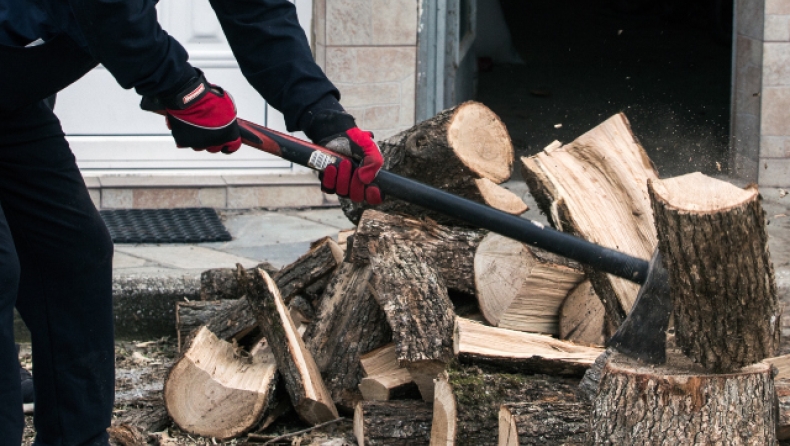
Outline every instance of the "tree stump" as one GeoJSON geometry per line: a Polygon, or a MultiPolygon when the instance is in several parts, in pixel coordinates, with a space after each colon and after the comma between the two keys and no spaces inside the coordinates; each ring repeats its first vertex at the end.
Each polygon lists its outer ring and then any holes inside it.
{"type": "Polygon", "coordinates": [[[764,214],[756,187],[741,189],[723,181],[695,173],[670,179],[649,181],[649,186],[664,263],[669,274],[674,310],[676,341],[684,353],[713,372],[729,372],[775,355],[779,344],[781,325],[773,267],[768,249],[764,214]]]}
{"type": "Polygon", "coordinates": [[[613,354],[606,365],[593,406],[590,431],[590,443],[597,445],[688,445],[711,444],[744,445],[776,445],[776,395],[770,365],[763,363],[752,365],[728,374],[707,374],[703,368],[679,354],[670,354],[667,364],[660,366],[645,366],[620,354],[613,354]]]}
{"type": "MultiPolygon", "coordinates": [[[[510,178],[514,157],[512,144],[506,128],[499,118],[488,108],[478,102],[468,102],[442,112],[379,144],[385,161],[384,168],[391,172],[470,199],[490,205],[508,212],[519,214],[526,210],[526,206],[521,199],[498,185],[510,178]]],[[[421,217],[427,216],[442,223],[451,221],[448,217],[390,197],[377,207],[380,211],[406,214],[421,217]]],[[[341,204],[346,216],[356,224],[366,207],[341,198],[341,204]]]]}

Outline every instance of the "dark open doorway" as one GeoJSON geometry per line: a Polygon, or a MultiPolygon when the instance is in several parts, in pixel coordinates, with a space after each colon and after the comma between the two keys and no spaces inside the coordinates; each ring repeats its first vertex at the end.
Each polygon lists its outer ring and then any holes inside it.
{"type": "Polygon", "coordinates": [[[479,75],[478,99],[498,113],[507,124],[519,155],[535,154],[553,141],[569,142],[615,113],[625,111],[634,130],[663,176],[672,176],[693,171],[702,171],[709,174],[726,173],[728,164],[731,86],[732,0],[704,0],[693,2],[672,0],[500,0],[517,51],[526,64],[497,64],[489,69],[482,63],[479,75]]]}

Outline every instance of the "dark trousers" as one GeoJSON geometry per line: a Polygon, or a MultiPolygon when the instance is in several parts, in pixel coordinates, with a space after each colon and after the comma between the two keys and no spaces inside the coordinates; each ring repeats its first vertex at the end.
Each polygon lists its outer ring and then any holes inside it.
{"type": "Polygon", "coordinates": [[[37,432],[36,445],[98,445],[107,443],[106,428],[110,425],[114,394],[114,352],[111,291],[112,258],[113,248],[109,235],[91,200],[56,116],[41,102],[10,114],[0,115],[0,446],[18,446],[21,442],[23,423],[18,362],[13,337],[13,307],[17,308],[32,335],[34,378],[36,398],[34,422],[37,432]]]}

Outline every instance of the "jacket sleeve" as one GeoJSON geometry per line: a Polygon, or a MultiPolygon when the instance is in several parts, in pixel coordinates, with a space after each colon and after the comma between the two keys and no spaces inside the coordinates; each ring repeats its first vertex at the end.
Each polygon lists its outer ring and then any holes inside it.
{"type": "Polygon", "coordinates": [[[289,132],[299,130],[299,118],[310,107],[320,102],[332,101],[336,104],[340,96],[338,91],[314,60],[305,34],[298,22],[295,5],[287,0],[210,0],[243,74],[268,103],[284,114],[289,132]]]}
{"type": "Polygon", "coordinates": [[[157,20],[155,0],[68,0],[78,24],[93,57],[105,66],[123,88],[135,88],[140,95],[167,94],[176,90],[196,75],[196,71],[187,61],[188,55],[185,49],[162,29],[157,20]]]}

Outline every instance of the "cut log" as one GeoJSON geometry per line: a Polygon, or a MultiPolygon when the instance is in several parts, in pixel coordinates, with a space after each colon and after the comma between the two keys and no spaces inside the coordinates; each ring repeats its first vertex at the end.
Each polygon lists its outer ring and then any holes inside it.
{"type": "Polygon", "coordinates": [[[237,357],[232,345],[219,339],[205,327],[198,331],[182,357],[171,370],[165,382],[164,397],[167,410],[175,423],[183,430],[190,433],[220,439],[230,439],[246,432],[255,426],[264,414],[271,400],[277,378],[277,368],[272,357],[264,357],[253,361],[237,357]]]}
{"type": "MultiPolygon", "coordinates": [[[[638,258],[650,259],[657,242],[647,188],[647,179],[658,179],[657,172],[644,150],[633,135],[625,115],[619,113],[565,147],[556,142],[534,157],[522,158],[522,174],[539,206],[557,229],[577,235],[592,242],[627,253],[638,258]]],[[[585,270],[615,327],[619,326],[631,308],[640,287],[628,281],[585,267],[585,270]]]]}
{"type": "Polygon", "coordinates": [[[419,397],[418,389],[407,369],[399,366],[395,344],[392,343],[363,355],[359,360],[365,375],[360,384],[359,388],[364,400],[371,401],[384,401],[393,399],[406,398],[415,395],[419,397]]]}
{"type": "Polygon", "coordinates": [[[560,308],[559,319],[559,338],[582,345],[603,346],[607,335],[605,320],[605,309],[596,294],[590,280],[585,280],[572,291],[565,300],[560,308]]]}
{"type": "Polygon", "coordinates": [[[296,261],[276,273],[272,277],[280,290],[283,300],[287,303],[295,295],[333,271],[342,263],[344,255],[343,251],[329,236],[312,244],[310,250],[296,261]]]}
{"type": "Polygon", "coordinates": [[[443,279],[422,254],[421,250],[412,243],[404,242],[398,237],[391,237],[389,233],[383,233],[375,244],[369,244],[371,268],[373,272],[371,287],[375,298],[385,313],[393,334],[399,363],[403,367],[407,368],[419,388],[424,400],[433,401],[433,381],[444,369],[447,363],[454,358],[457,351],[457,337],[454,312],[443,279]]]}
{"type": "Polygon", "coordinates": [[[568,402],[542,401],[526,403],[508,403],[501,406],[499,413],[499,446],[570,446],[575,445],[582,446],[586,444],[588,429],[588,421],[591,408],[590,404],[585,402],[568,402]]]}
{"type": "Polygon", "coordinates": [[[275,358],[278,370],[282,375],[295,410],[303,420],[312,425],[336,419],[338,415],[337,410],[328,391],[325,386],[312,356],[307,350],[274,281],[264,271],[259,269],[248,273],[238,264],[239,277],[259,326],[275,358]]]}
{"type": "Polygon", "coordinates": [[[254,330],[257,324],[246,297],[239,299],[231,300],[200,302],[177,302],[177,327],[179,349],[183,352],[186,346],[189,345],[197,330],[204,325],[220,339],[228,341],[232,339],[238,339],[254,330]]]}
{"type": "Polygon", "coordinates": [[[668,271],[673,302],[676,343],[684,353],[711,371],[728,372],[775,355],[779,345],[781,326],[774,272],[768,248],[764,213],[757,188],[740,189],[726,182],[708,177],[699,172],[670,179],[650,181],[649,186],[664,263],[668,271]]]}
{"type": "Polygon", "coordinates": [[[476,294],[481,312],[491,325],[514,330],[558,335],[559,331],[559,311],[564,299],[584,280],[584,274],[579,264],[570,260],[524,244],[494,233],[487,235],[479,245],[474,258],[476,294]]]}
{"type": "Polygon", "coordinates": [[[775,379],[775,387],[778,403],[777,426],[777,440],[790,440],[790,380],[786,379],[775,379]]]}
{"type": "MultiPolygon", "coordinates": [[[[113,421],[113,425],[125,425],[132,426],[143,432],[158,432],[163,430],[172,423],[165,407],[162,390],[160,390],[151,395],[141,398],[137,398],[132,402],[123,404],[126,410],[113,421]]],[[[116,405],[120,403],[116,399],[116,405]]]]}
{"type": "Polygon", "coordinates": [[[781,356],[768,358],[763,361],[772,365],[776,369],[775,380],[790,380],[790,355],[785,355],[781,356]]]}
{"type": "Polygon", "coordinates": [[[459,361],[468,364],[484,364],[498,367],[500,369],[518,373],[542,373],[551,375],[574,376],[582,376],[604,350],[599,348],[578,345],[546,336],[520,332],[487,326],[464,318],[458,318],[459,338],[459,361]]]}
{"type": "Polygon", "coordinates": [[[660,366],[645,366],[620,354],[614,353],[606,365],[593,406],[590,431],[591,445],[653,444],[694,445],[700,444],[776,445],[776,397],[770,365],[763,363],[752,365],[728,374],[706,374],[704,369],[679,353],[669,354],[667,364],[660,366]]]}
{"type": "Polygon", "coordinates": [[[344,410],[353,411],[356,403],[362,398],[358,388],[363,375],[360,363],[360,356],[392,341],[392,333],[383,312],[369,290],[368,285],[371,275],[370,267],[343,263],[334,275],[325,292],[313,323],[309,326],[304,336],[306,346],[313,356],[334,401],[344,410]]]}
{"type": "MultiPolygon", "coordinates": [[[[239,289],[239,285],[235,275],[235,268],[219,268],[207,270],[202,272],[200,281],[201,285],[200,292],[200,299],[204,301],[210,301],[230,299],[238,299],[242,297],[243,291],[239,289]]],[[[271,275],[276,273],[278,269],[267,262],[263,262],[256,266],[256,268],[261,268],[271,275]]]]}
{"type": "Polygon", "coordinates": [[[446,379],[440,379],[436,383],[431,441],[431,445],[436,446],[440,445],[475,446],[498,445],[499,422],[498,415],[501,406],[506,403],[515,403],[572,402],[577,401],[576,381],[546,376],[499,373],[494,371],[474,366],[470,367],[451,367],[448,371],[446,379]]]}
{"type": "Polygon", "coordinates": [[[407,244],[420,250],[422,255],[441,276],[447,288],[470,294],[475,293],[474,274],[474,259],[476,251],[485,234],[483,231],[457,227],[440,225],[430,220],[426,221],[399,215],[388,214],[371,209],[364,214],[354,239],[354,247],[351,258],[356,263],[368,263],[371,255],[371,246],[376,244],[381,237],[385,235],[400,243],[407,244]]]}
{"type": "MultiPolygon", "coordinates": [[[[384,168],[391,172],[470,199],[497,207],[501,205],[507,209],[519,198],[506,190],[492,192],[493,187],[506,181],[510,177],[514,158],[512,144],[506,128],[499,118],[488,108],[478,102],[468,102],[445,111],[399,134],[379,143],[385,161],[384,168]],[[475,179],[488,179],[493,183],[482,188],[476,183],[475,179]]],[[[396,212],[416,216],[429,216],[438,221],[448,222],[448,217],[395,199],[389,199],[376,207],[384,212],[396,212]]],[[[341,199],[341,205],[346,215],[352,222],[357,223],[365,208],[346,199],[341,199]]]]}
{"type": "Polygon", "coordinates": [[[357,403],[354,414],[354,433],[359,446],[408,446],[429,445],[430,439],[432,416],[432,410],[431,405],[421,401],[365,402],[357,403]]]}

